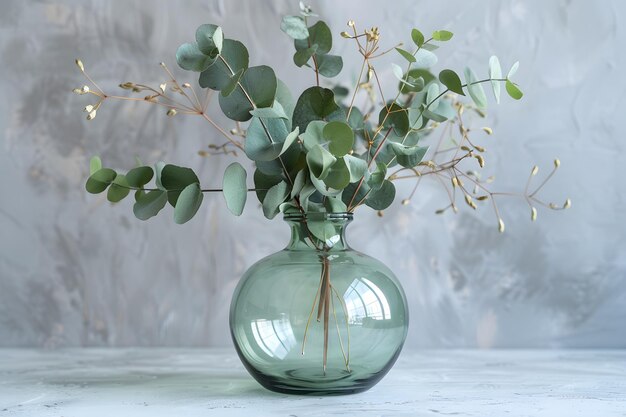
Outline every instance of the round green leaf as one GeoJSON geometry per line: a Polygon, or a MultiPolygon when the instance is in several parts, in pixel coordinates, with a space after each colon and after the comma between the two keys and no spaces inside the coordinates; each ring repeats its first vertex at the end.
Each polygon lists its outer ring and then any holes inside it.
{"type": "Polygon", "coordinates": [[[416,68],[430,68],[434,66],[438,61],[437,56],[432,52],[425,49],[420,49],[414,56],[416,60],[413,66],[416,68]]]}
{"type": "Polygon", "coordinates": [[[152,168],[148,166],[142,166],[131,169],[126,175],[126,179],[130,187],[140,188],[147,184],[154,176],[154,172],[152,168]]]}
{"type": "Polygon", "coordinates": [[[89,193],[96,194],[100,193],[106,190],[116,177],[117,173],[113,170],[109,168],[102,168],[92,174],[88,179],[86,183],[86,189],[89,193]]]}
{"type": "Polygon", "coordinates": [[[307,154],[306,161],[313,176],[322,181],[328,174],[332,165],[336,162],[336,158],[329,152],[320,145],[315,145],[307,154]]]}
{"type": "Polygon", "coordinates": [[[370,186],[364,182],[360,186],[357,192],[358,183],[352,183],[347,186],[343,191],[341,199],[348,208],[357,204],[365,198],[371,190],[370,186]]]}
{"type": "Polygon", "coordinates": [[[408,168],[412,168],[418,165],[422,160],[424,156],[428,149],[428,147],[414,146],[406,146],[402,144],[394,142],[389,142],[388,144],[392,149],[396,157],[398,164],[404,167],[408,168]]]}
{"type": "Polygon", "coordinates": [[[201,72],[205,70],[215,62],[215,58],[204,54],[199,48],[197,44],[185,43],[178,48],[176,55],[177,62],[180,67],[186,70],[201,72]]]}
{"type": "Polygon", "coordinates": [[[513,83],[509,80],[507,79],[505,86],[506,90],[510,97],[511,97],[516,100],[520,100],[523,96],[523,94],[521,90],[513,83]]]}
{"type": "Polygon", "coordinates": [[[265,196],[270,188],[275,185],[282,181],[282,177],[279,175],[268,175],[263,172],[257,168],[254,173],[253,178],[254,184],[256,191],[257,199],[262,203],[265,196]]]}
{"type": "Polygon", "coordinates": [[[280,119],[261,119],[255,116],[248,127],[247,132],[246,140],[244,144],[244,150],[249,159],[256,161],[270,161],[276,159],[280,154],[285,140],[289,134],[289,132],[284,121],[280,119]]]}
{"type": "Polygon", "coordinates": [[[332,121],[325,125],[322,132],[323,136],[329,143],[329,150],[335,157],[341,157],[347,154],[351,150],[354,143],[354,133],[347,123],[340,121],[332,121]]]}
{"type": "Polygon", "coordinates": [[[219,95],[219,104],[224,114],[231,119],[237,121],[247,121],[252,117],[250,111],[256,107],[258,108],[271,107],[275,98],[277,86],[277,80],[273,69],[267,66],[259,66],[246,69],[242,76],[238,87],[227,97],[219,95]],[[246,94],[241,90],[245,90],[246,94]]]}
{"type": "Polygon", "coordinates": [[[307,39],[309,36],[309,32],[303,18],[299,16],[284,16],[281,23],[281,30],[294,39],[307,39]]]}
{"type": "Polygon", "coordinates": [[[293,57],[294,64],[299,67],[301,67],[307,64],[311,58],[316,52],[318,47],[316,44],[308,48],[299,50],[296,51],[293,57]]]}
{"type": "Polygon", "coordinates": [[[222,31],[220,27],[212,24],[203,24],[197,28],[195,36],[196,38],[196,42],[200,51],[207,56],[216,57],[222,47],[223,37],[222,31]]]}
{"type": "Polygon", "coordinates": [[[239,216],[242,214],[247,198],[247,186],[246,182],[247,174],[242,165],[237,162],[234,162],[227,167],[224,172],[223,183],[223,194],[228,208],[234,215],[239,216]]]}
{"type": "Polygon", "coordinates": [[[465,68],[465,77],[468,90],[471,97],[475,104],[480,108],[485,108],[487,105],[486,95],[485,94],[482,85],[477,83],[477,79],[475,73],[469,68],[465,68]]]}
{"type": "Polygon", "coordinates": [[[236,73],[232,75],[228,82],[221,91],[221,95],[226,97],[230,95],[237,88],[244,71],[243,67],[236,72],[236,73]]]}
{"type": "Polygon", "coordinates": [[[324,181],[327,186],[336,190],[341,190],[345,188],[350,182],[350,172],[344,159],[340,157],[331,167],[329,172],[324,181]]]}
{"type": "Polygon", "coordinates": [[[328,26],[322,21],[318,21],[312,26],[308,28],[309,34],[308,39],[296,39],[294,42],[296,50],[308,49],[311,45],[318,45],[317,54],[327,54],[332,47],[332,34],[328,26]]]}
{"type": "Polygon", "coordinates": [[[133,207],[134,216],[141,220],[147,220],[157,214],[164,207],[168,200],[167,192],[162,190],[153,190],[143,194],[136,194],[136,201],[133,207]]]}
{"type": "Polygon", "coordinates": [[[333,55],[317,55],[318,70],[321,75],[325,77],[330,78],[337,76],[341,71],[343,67],[343,60],[341,56],[333,55]]]}
{"type": "Polygon", "coordinates": [[[281,181],[281,182],[271,187],[268,191],[263,201],[262,206],[263,212],[266,218],[270,219],[274,218],[279,211],[279,207],[286,199],[289,195],[289,187],[285,181],[281,181]]]}
{"type": "Polygon", "coordinates": [[[230,39],[224,39],[222,49],[220,56],[215,63],[202,72],[199,78],[199,83],[201,87],[210,89],[220,91],[226,87],[231,79],[232,75],[240,70],[248,68],[249,57],[247,49],[241,42],[230,39]],[[222,59],[227,62],[225,64],[222,59]]]}
{"type": "Polygon", "coordinates": [[[449,31],[443,30],[440,30],[433,32],[432,37],[434,40],[439,41],[448,41],[453,38],[453,33],[449,31]]]}
{"type": "Polygon", "coordinates": [[[449,69],[445,69],[440,72],[439,77],[440,82],[448,88],[449,90],[461,95],[465,96],[465,92],[463,91],[462,84],[460,77],[453,71],[449,69]]]}
{"type": "Polygon", "coordinates": [[[130,189],[127,180],[124,175],[117,175],[111,184],[109,188],[107,193],[107,197],[108,201],[115,203],[120,201],[126,197],[130,193],[130,189]]]}
{"type": "Polygon", "coordinates": [[[177,201],[174,210],[174,221],[178,224],[183,224],[190,220],[197,212],[203,200],[203,194],[198,183],[193,183],[184,188],[177,201]]]}
{"type": "Polygon", "coordinates": [[[308,125],[311,121],[318,120],[345,120],[345,115],[343,111],[335,102],[333,90],[315,86],[309,88],[302,93],[296,104],[293,115],[293,127],[298,126],[301,132],[306,131],[308,125]]]}
{"type": "Polygon", "coordinates": [[[102,164],[101,160],[99,156],[93,156],[90,160],[90,175],[94,174],[94,173],[102,168],[102,164]]]}
{"type": "Polygon", "coordinates": [[[343,156],[343,160],[344,160],[348,169],[350,177],[350,182],[357,182],[363,177],[369,174],[367,163],[367,161],[348,154],[348,155],[343,156]]]}
{"type": "Polygon", "coordinates": [[[367,183],[372,189],[376,190],[380,188],[385,180],[386,175],[387,171],[387,165],[383,163],[377,162],[377,166],[375,171],[371,173],[371,174],[367,183]]]}
{"type": "Polygon", "coordinates": [[[192,169],[168,164],[164,166],[161,172],[161,182],[163,186],[167,191],[168,202],[175,207],[178,198],[182,190],[189,185],[195,183],[199,183],[199,179],[192,169]]]}
{"type": "Polygon", "coordinates": [[[379,116],[379,124],[387,128],[393,127],[394,133],[399,136],[404,136],[408,132],[410,128],[407,110],[403,108],[398,104],[396,102],[389,104],[380,111],[379,116]]]}
{"type": "Polygon", "coordinates": [[[382,186],[377,190],[372,190],[368,196],[365,201],[366,205],[376,210],[383,210],[390,206],[393,201],[395,197],[396,192],[395,187],[390,181],[386,180],[382,184],[382,186]]]}

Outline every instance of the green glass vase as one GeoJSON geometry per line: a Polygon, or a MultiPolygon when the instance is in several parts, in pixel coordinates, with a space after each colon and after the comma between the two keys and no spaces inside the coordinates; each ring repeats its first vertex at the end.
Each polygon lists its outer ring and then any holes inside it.
{"type": "Polygon", "coordinates": [[[235,290],[230,309],[230,329],[238,355],[249,372],[261,385],[270,390],[289,394],[333,395],[362,392],[370,388],[383,378],[397,359],[406,337],[408,326],[408,313],[405,294],[394,274],[380,261],[351,249],[345,241],[345,227],[352,219],[352,214],[344,213],[334,214],[315,213],[304,215],[284,215],[291,228],[291,240],[286,248],[255,263],[244,275],[235,290]]]}

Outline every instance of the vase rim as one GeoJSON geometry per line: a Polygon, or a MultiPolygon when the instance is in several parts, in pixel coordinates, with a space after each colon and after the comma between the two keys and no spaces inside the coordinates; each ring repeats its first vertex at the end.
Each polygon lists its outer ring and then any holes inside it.
{"type": "Polygon", "coordinates": [[[282,217],[286,221],[292,222],[313,221],[323,221],[330,220],[328,221],[338,220],[349,221],[353,220],[353,213],[349,212],[308,212],[304,213],[298,212],[292,213],[287,213],[282,217]]]}

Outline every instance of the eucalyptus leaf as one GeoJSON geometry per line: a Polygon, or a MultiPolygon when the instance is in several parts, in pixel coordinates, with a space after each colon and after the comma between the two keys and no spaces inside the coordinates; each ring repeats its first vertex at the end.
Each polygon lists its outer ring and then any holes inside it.
{"type": "Polygon", "coordinates": [[[93,175],[94,173],[102,168],[102,164],[101,160],[99,156],[93,156],[90,160],[90,175],[93,175]]]}
{"type": "Polygon", "coordinates": [[[273,69],[267,66],[258,66],[248,68],[243,74],[237,88],[227,97],[219,95],[219,104],[224,114],[229,118],[236,121],[247,121],[252,117],[250,111],[256,107],[258,108],[271,107],[275,98],[277,86],[277,80],[273,69]]]}
{"type": "Polygon", "coordinates": [[[387,128],[393,127],[394,133],[400,136],[404,136],[410,129],[407,110],[402,107],[397,103],[393,102],[382,109],[379,114],[379,125],[382,125],[387,128]]]}
{"type": "Polygon", "coordinates": [[[408,168],[412,168],[418,165],[422,160],[424,156],[428,149],[428,147],[414,146],[407,146],[400,143],[390,142],[388,146],[390,146],[395,154],[398,164],[404,167],[408,168]]]}
{"type": "Polygon", "coordinates": [[[341,56],[327,54],[321,55],[317,54],[316,58],[318,66],[318,70],[319,74],[325,77],[330,78],[337,76],[341,71],[343,67],[343,60],[341,56]]]}
{"type": "Polygon", "coordinates": [[[89,193],[96,194],[100,193],[106,190],[116,177],[117,173],[113,170],[109,168],[102,168],[92,174],[88,179],[86,183],[86,189],[89,193]]]}
{"type": "Polygon", "coordinates": [[[439,105],[440,99],[439,95],[440,93],[439,85],[435,82],[431,84],[430,84],[428,89],[427,91],[426,102],[429,108],[435,108],[439,105]]]}
{"type": "MultiPolygon", "coordinates": [[[[310,175],[309,179],[318,192],[320,196],[329,197],[334,197],[340,195],[343,191],[340,189],[335,189],[329,186],[324,182],[326,180],[321,180],[312,175],[310,175]]],[[[324,208],[321,205],[320,208],[324,208]]]]}
{"type": "Polygon", "coordinates": [[[305,185],[306,184],[307,176],[307,172],[304,170],[300,170],[296,175],[295,179],[293,181],[293,186],[291,191],[290,196],[292,199],[298,195],[305,185]]]}
{"type": "Polygon", "coordinates": [[[276,91],[275,100],[280,103],[289,119],[290,121],[292,117],[295,105],[295,102],[291,93],[291,92],[284,82],[277,78],[277,86],[276,91]]]}
{"type": "Polygon", "coordinates": [[[500,104],[500,98],[501,86],[500,81],[496,81],[502,78],[502,72],[499,60],[496,56],[491,56],[489,62],[489,75],[491,82],[492,89],[496,102],[500,104]]]}
{"type": "Polygon", "coordinates": [[[330,171],[331,166],[336,162],[336,158],[328,151],[320,145],[316,145],[307,153],[306,158],[307,164],[314,177],[320,180],[324,180],[330,171]]]}
{"type": "Polygon", "coordinates": [[[165,188],[162,184],[161,178],[163,169],[166,165],[166,163],[162,161],[158,161],[155,165],[154,172],[155,170],[155,182],[156,186],[160,189],[165,190],[165,188]]]}
{"type": "Polygon", "coordinates": [[[416,46],[420,47],[421,48],[424,43],[425,39],[423,34],[417,29],[413,28],[415,29],[412,29],[411,34],[412,39],[416,46]]]}
{"type": "Polygon", "coordinates": [[[299,67],[301,67],[307,64],[311,58],[316,52],[318,48],[318,45],[313,45],[310,47],[305,49],[297,50],[293,57],[294,64],[299,67]]]}
{"type": "Polygon", "coordinates": [[[201,73],[199,79],[199,83],[201,87],[219,91],[225,88],[231,80],[232,76],[242,69],[248,69],[249,57],[247,49],[241,42],[230,39],[224,39],[221,53],[218,59],[201,73]]]}
{"type": "Polygon", "coordinates": [[[223,46],[223,32],[219,26],[212,24],[203,24],[197,28],[195,35],[197,46],[202,53],[213,58],[214,58],[220,53],[223,46]]]}
{"type": "Polygon", "coordinates": [[[224,170],[223,185],[223,194],[228,208],[234,215],[239,216],[242,214],[247,198],[247,186],[246,182],[247,174],[242,165],[237,162],[233,162],[224,170]]]}
{"type": "Polygon", "coordinates": [[[342,121],[331,121],[325,125],[322,132],[324,139],[329,140],[329,151],[336,157],[341,157],[347,154],[351,150],[354,143],[354,133],[348,124],[342,121]]]}
{"type": "Polygon", "coordinates": [[[343,191],[341,198],[348,208],[349,209],[354,208],[354,206],[362,201],[372,190],[366,181],[362,183],[353,183],[349,184],[343,191]]]}
{"type": "Polygon", "coordinates": [[[334,246],[340,239],[339,233],[337,229],[331,222],[323,221],[318,221],[315,220],[307,222],[307,226],[312,235],[324,243],[325,246],[330,247],[334,246]]]}
{"type": "Polygon", "coordinates": [[[107,193],[107,197],[108,201],[115,203],[120,201],[124,199],[130,192],[129,185],[124,175],[117,175],[111,184],[109,188],[107,193]]]}
{"type": "Polygon", "coordinates": [[[516,61],[512,66],[508,73],[506,78],[509,79],[513,77],[516,73],[519,67],[519,61],[516,61]]]}
{"type": "Polygon", "coordinates": [[[268,119],[269,118],[279,118],[287,120],[289,119],[280,103],[275,101],[272,107],[261,108],[257,108],[250,111],[250,114],[255,117],[268,119]]]}
{"type": "Polygon", "coordinates": [[[365,201],[366,205],[376,210],[383,210],[390,206],[395,198],[396,191],[394,184],[387,180],[384,180],[380,188],[376,190],[372,190],[367,197],[365,201]]]}
{"type": "Polygon", "coordinates": [[[293,131],[289,133],[284,141],[279,155],[281,155],[287,151],[296,140],[298,138],[299,134],[299,127],[296,127],[293,131]]]}
{"type": "Polygon", "coordinates": [[[136,217],[141,220],[146,220],[158,214],[158,212],[164,208],[168,200],[168,195],[166,191],[160,190],[153,190],[144,194],[140,194],[133,207],[133,212],[136,217]]]}
{"type": "Polygon", "coordinates": [[[435,122],[441,123],[446,121],[447,117],[438,113],[435,111],[430,110],[426,108],[425,107],[422,111],[422,117],[425,119],[431,120],[435,122]]]}
{"type": "Polygon", "coordinates": [[[203,200],[203,194],[201,191],[198,183],[193,183],[184,188],[177,201],[174,210],[174,221],[178,224],[183,224],[190,220],[197,212],[200,207],[203,200]]]}
{"type": "Polygon", "coordinates": [[[268,175],[263,172],[257,167],[254,173],[253,178],[256,193],[258,200],[262,203],[265,196],[270,188],[275,185],[282,181],[282,177],[279,175],[268,175]]]}
{"type": "Polygon", "coordinates": [[[303,18],[299,16],[284,16],[281,23],[281,30],[294,39],[307,39],[309,36],[309,32],[307,27],[303,18]]]}
{"type": "Polygon", "coordinates": [[[318,21],[312,26],[308,28],[309,34],[308,39],[296,39],[294,43],[296,50],[300,50],[308,48],[311,45],[318,45],[317,54],[326,54],[332,49],[332,33],[326,23],[320,20],[318,21]]]}
{"type": "Polygon", "coordinates": [[[246,140],[244,144],[244,150],[249,159],[256,161],[270,161],[275,159],[282,153],[283,144],[289,133],[285,123],[282,119],[261,119],[255,116],[248,127],[247,132],[246,140]]]}
{"type": "Polygon", "coordinates": [[[376,171],[372,172],[367,183],[374,191],[380,188],[385,180],[387,172],[387,165],[380,162],[376,162],[376,171]]]}
{"type": "Polygon", "coordinates": [[[445,69],[440,72],[439,77],[440,82],[444,85],[451,91],[461,95],[465,97],[465,92],[463,91],[462,84],[461,80],[457,73],[449,69],[445,69]]]}
{"type": "Polygon", "coordinates": [[[215,58],[204,54],[199,48],[197,44],[185,43],[179,47],[176,53],[176,59],[179,66],[186,70],[201,72],[205,70],[215,62],[215,58]]]}
{"type": "Polygon", "coordinates": [[[240,68],[236,73],[231,76],[226,85],[222,88],[221,93],[222,96],[226,97],[230,96],[233,92],[238,87],[238,83],[239,83],[244,72],[244,68],[240,68]]]}
{"type": "Polygon", "coordinates": [[[410,63],[414,63],[416,62],[416,58],[409,52],[401,48],[397,47],[394,49],[405,59],[410,63]]]}
{"type": "Polygon", "coordinates": [[[268,191],[263,201],[262,206],[263,212],[266,218],[270,219],[274,218],[279,211],[279,207],[285,200],[289,195],[290,190],[288,185],[285,181],[281,181],[281,182],[271,187],[268,191]]]}
{"type": "Polygon", "coordinates": [[[347,207],[346,205],[340,198],[336,197],[328,197],[324,200],[324,204],[326,208],[329,213],[346,213],[347,211],[347,207]]]}
{"type": "Polygon", "coordinates": [[[523,96],[523,94],[521,90],[514,83],[507,79],[505,86],[506,90],[510,97],[511,97],[516,100],[520,100],[523,96]]]}
{"type": "Polygon", "coordinates": [[[453,38],[453,33],[449,31],[443,30],[438,30],[434,32],[433,31],[432,37],[434,40],[439,41],[447,41],[453,38]]]}
{"type": "Polygon", "coordinates": [[[468,66],[465,70],[465,77],[468,90],[471,97],[475,104],[480,108],[486,108],[487,104],[486,96],[484,91],[482,85],[477,83],[477,79],[475,74],[468,66]]]}
{"type": "Polygon", "coordinates": [[[305,148],[308,152],[314,145],[323,145],[325,141],[323,133],[324,128],[328,122],[318,120],[314,120],[309,123],[305,132],[301,136],[305,148]]]}
{"type": "Polygon", "coordinates": [[[193,170],[189,168],[168,164],[163,167],[161,174],[161,182],[163,186],[167,191],[168,202],[175,207],[178,198],[182,190],[189,185],[195,183],[199,183],[199,179],[193,170]]]}
{"type": "Polygon", "coordinates": [[[414,64],[415,68],[429,68],[435,65],[438,61],[437,56],[432,52],[425,49],[421,49],[414,55],[416,60],[414,64]]]}
{"type": "Polygon", "coordinates": [[[345,115],[343,111],[335,102],[332,90],[315,86],[307,89],[299,97],[294,110],[293,117],[293,127],[298,126],[301,132],[306,131],[308,125],[311,121],[318,120],[324,120],[328,121],[335,120],[345,120],[345,115]]]}
{"type": "Polygon", "coordinates": [[[148,166],[141,166],[132,169],[126,173],[126,179],[130,187],[140,188],[150,182],[154,175],[154,172],[152,168],[148,166]]]}
{"type": "Polygon", "coordinates": [[[328,174],[324,180],[324,183],[329,187],[336,190],[341,190],[345,188],[350,182],[350,172],[344,159],[342,158],[338,158],[335,163],[331,165],[330,170],[328,174]]]}
{"type": "Polygon", "coordinates": [[[359,181],[363,177],[367,177],[369,173],[367,161],[348,154],[348,155],[343,156],[343,160],[344,160],[348,169],[351,183],[359,181]]]}

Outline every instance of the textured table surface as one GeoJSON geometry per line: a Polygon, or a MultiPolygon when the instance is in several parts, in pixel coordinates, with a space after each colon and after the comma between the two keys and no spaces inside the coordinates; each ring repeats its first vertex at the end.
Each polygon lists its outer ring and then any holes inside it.
{"type": "Polygon", "coordinates": [[[261,388],[246,372],[232,350],[196,349],[77,349],[53,351],[0,350],[0,416],[152,416],[310,416],[333,415],[366,416],[434,416],[443,415],[468,416],[626,416],[626,351],[451,351],[405,351],[387,377],[370,391],[356,395],[336,397],[305,397],[276,394],[261,388]]]}

